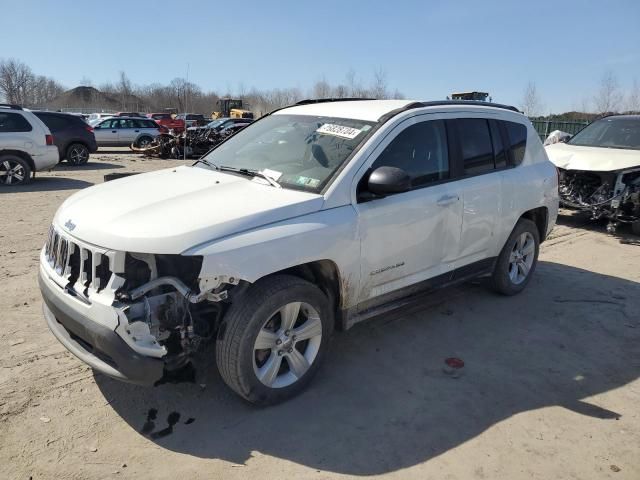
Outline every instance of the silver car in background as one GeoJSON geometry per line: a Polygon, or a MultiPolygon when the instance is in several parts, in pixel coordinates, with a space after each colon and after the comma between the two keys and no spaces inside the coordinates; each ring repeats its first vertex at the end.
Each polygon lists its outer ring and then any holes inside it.
{"type": "Polygon", "coordinates": [[[152,140],[162,132],[162,128],[154,120],[135,117],[111,117],[94,124],[94,132],[97,143],[99,147],[112,146],[128,146],[132,144],[138,147],[143,148],[149,144],[152,140]]]}

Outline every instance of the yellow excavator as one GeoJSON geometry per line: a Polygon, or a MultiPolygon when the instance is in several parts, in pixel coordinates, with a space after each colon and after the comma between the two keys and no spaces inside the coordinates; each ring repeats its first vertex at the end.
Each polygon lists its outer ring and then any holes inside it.
{"type": "Polygon", "coordinates": [[[219,111],[212,112],[212,119],[231,117],[229,118],[243,118],[254,119],[254,114],[249,110],[243,109],[243,103],[241,99],[222,98],[217,101],[218,106],[220,107],[219,111]]]}

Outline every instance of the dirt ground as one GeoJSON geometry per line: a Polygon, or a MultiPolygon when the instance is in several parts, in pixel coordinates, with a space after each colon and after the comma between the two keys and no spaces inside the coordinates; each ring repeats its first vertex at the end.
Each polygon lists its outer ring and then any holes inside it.
{"type": "Polygon", "coordinates": [[[95,373],[66,351],[47,329],[41,313],[41,301],[36,278],[39,252],[54,212],[68,195],[102,180],[104,173],[155,170],[183,162],[145,160],[113,150],[95,155],[86,167],[59,167],[51,173],[40,174],[31,186],[0,190],[0,312],[0,479],[130,479],[340,478],[372,475],[406,479],[640,479],[640,247],[604,234],[602,226],[586,227],[579,218],[564,216],[542,249],[538,269],[528,288],[519,297],[497,297],[478,282],[440,292],[416,307],[364,323],[335,335],[327,363],[303,396],[272,408],[252,408],[226,389],[215,371],[194,383],[145,388],[123,384],[95,373]],[[461,357],[466,365],[457,379],[443,373],[444,358],[461,357]]]}

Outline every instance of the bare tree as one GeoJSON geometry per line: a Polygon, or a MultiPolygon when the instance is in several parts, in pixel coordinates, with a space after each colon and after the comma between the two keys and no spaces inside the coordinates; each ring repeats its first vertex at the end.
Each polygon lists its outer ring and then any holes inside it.
{"type": "Polygon", "coordinates": [[[603,114],[617,111],[620,105],[622,98],[619,88],[618,80],[612,71],[606,71],[601,80],[599,89],[597,93],[594,97],[594,102],[597,112],[598,113],[603,114]]]}
{"type": "Polygon", "coordinates": [[[521,108],[525,115],[531,117],[539,116],[542,109],[542,105],[541,103],[536,85],[534,82],[529,82],[525,88],[521,105],[521,108]]]}
{"type": "Polygon", "coordinates": [[[388,88],[387,83],[387,78],[386,71],[380,67],[374,71],[373,83],[370,89],[370,97],[378,99],[384,99],[389,98],[388,88]]]}
{"type": "Polygon", "coordinates": [[[629,112],[640,113],[640,85],[637,79],[634,79],[634,81],[630,91],[629,92],[626,99],[626,110],[629,112]]]}
{"type": "Polygon", "coordinates": [[[331,94],[331,87],[326,80],[324,76],[319,80],[317,81],[313,87],[311,97],[316,98],[330,98],[331,94]]]}
{"type": "Polygon", "coordinates": [[[28,103],[30,90],[34,75],[30,68],[25,64],[15,59],[10,59],[0,63],[0,89],[6,101],[10,103],[20,104],[24,104],[28,103]]]}

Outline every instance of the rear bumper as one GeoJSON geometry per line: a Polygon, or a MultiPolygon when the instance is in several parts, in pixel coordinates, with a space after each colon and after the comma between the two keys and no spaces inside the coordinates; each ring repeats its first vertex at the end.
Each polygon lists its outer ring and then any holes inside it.
{"type": "Polygon", "coordinates": [[[75,310],[65,301],[61,297],[65,293],[53,282],[46,277],[41,268],[39,276],[39,283],[43,298],[43,313],[49,327],[56,338],[74,355],[97,371],[116,379],[131,383],[143,385],[152,385],[162,378],[164,371],[164,363],[162,359],[149,357],[139,354],[132,349],[111,329],[106,326],[83,317],[80,311],[75,310]]]}
{"type": "Polygon", "coordinates": [[[59,163],[60,157],[58,147],[54,145],[50,145],[42,149],[42,153],[38,155],[32,155],[36,171],[51,169],[59,163]]]}

